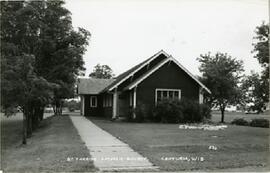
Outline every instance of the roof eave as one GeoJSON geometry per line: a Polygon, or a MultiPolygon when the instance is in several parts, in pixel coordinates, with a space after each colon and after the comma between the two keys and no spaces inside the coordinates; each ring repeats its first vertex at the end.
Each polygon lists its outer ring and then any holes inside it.
{"type": "Polygon", "coordinates": [[[136,81],[131,84],[124,89],[129,90],[130,90],[134,88],[135,87],[145,79],[161,67],[169,61],[170,61],[170,55],[168,58],[163,61],[154,68],[148,72],[143,76],[136,81]]]}
{"type": "Polygon", "coordinates": [[[160,64],[155,68],[149,72],[146,76],[144,76],[137,81],[130,85],[126,87],[125,86],[125,90],[130,90],[137,86],[137,85],[153,73],[169,61],[173,61],[175,63],[185,72],[194,80],[205,90],[210,94],[211,94],[211,91],[203,84],[194,76],[185,68],[175,59],[171,56],[169,56],[165,61],[160,64]]]}
{"type": "Polygon", "coordinates": [[[210,94],[211,94],[211,91],[203,84],[191,73],[183,66],[178,62],[175,58],[171,57],[172,61],[173,61],[184,71],[194,80],[203,88],[210,94]]]}
{"type": "Polygon", "coordinates": [[[160,55],[163,54],[167,57],[169,57],[169,53],[168,55],[164,50],[160,50],[157,54],[150,59],[148,60],[150,61],[148,61],[143,64],[138,68],[124,78],[114,85],[109,88],[108,91],[111,91],[121,84],[123,82],[133,75],[146,65],[148,64],[160,55]]]}

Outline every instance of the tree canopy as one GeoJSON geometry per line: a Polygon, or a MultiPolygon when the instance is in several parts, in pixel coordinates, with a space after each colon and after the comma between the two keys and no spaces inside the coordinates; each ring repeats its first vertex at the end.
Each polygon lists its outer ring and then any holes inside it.
{"type": "Polygon", "coordinates": [[[57,108],[61,107],[61,99],[73,97],[74,91],[74,85],[78,74],[84,70],[84,62],[82,57],[88,44],[90,33],[82,28],[75,30],[72,26],[71,14],[67,9],[63,7],[65,1],[45,1],[1,1],[1,57],[1,96],[2,94],[1,106],[7,114],[12,114],[19,106],[23,111],[26,123],[31,134],[31,126],[37,123],[39,115],[43,115],[43,110],[46,104],[51,103],[57,108]]]}
{"type": "Polygon", "coordinates": [[[263,82],[260,75],[259,74],[252,71],[250,76],[245,76],[242,82],[242,88],[241,88],[244,93],[244,105],[246,105],[245,109],[248,111],[257,111],[257,113],[263,112],[263,111],[265,108],[265,100],[267,100],[266,95],[265,93],[267,92],[267,88],[264,87],[263,82]]]}
{"type": "Polygon", "coordinates": [[[253,48],[254,58],[257,58],[260,64],[264,67],[270,66],[269,65],[269,24],[265,24],[264,21],[260,26],[256,27],[255,33],[256,35],[254,38],[256,41],[253,43],[254,49],[253,48]]]}
{"type": "Polygon", "coordinates": [[[206,100],[211,107],[218,107],[221,112],[221,122],[224,122],[224,113],[226,106],[231,105],[235,105],[240,102],[239,98],[240,99],[242,95],[241,91],[239,87],[241,76],[242,71],[243,73],[243,62],[236,59],[225,53],[219,53],[219,52],[211,56],[211,53],[205,54],[199,56],[198,60],[201,64],[199,69],[202,74],[201,80],[211,91],[213,93],[206,95],[206,100]]]}
{"type": "Polygon", "coordinates": [[[92,71],[89,75],[89,77],[98,78],[105,79],[109,79],[113,77],[114,75],[112,69],[107,65],[103,65],[97,64],[94,68],[93,73],[92,71]]]}
{"type": "MultiPolygon", "coordinates": [[[[254,53],[254,58],[256,58],[263,68],[263,70],[260,77],[259,76],[260,81],[260,85],[257,85],[257,87],[260,87],[255,91],[259,91],[261,92],[260,95],[261,95],[264,103],[268,103],[269,101],[269,24],[265,24],[264,21],[260,26],[256,27],[255,34],[257,35],[254,37],[255,41],[253,44],[254,48],[252,52],[254,53]]],[[[261,105],[263,104],[261,103],[260,103],[261,105]]]]}

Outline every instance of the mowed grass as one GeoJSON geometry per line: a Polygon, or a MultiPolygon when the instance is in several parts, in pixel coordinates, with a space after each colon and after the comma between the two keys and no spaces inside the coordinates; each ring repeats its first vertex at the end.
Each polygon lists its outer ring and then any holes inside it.
{"type": "Polygon", "coordinates": [[[74,159],[79,158],[91,158],[88,151],[77,132],[68,116],[53,116],[46,119],[41,123],[41,127],[34,132],[32,137],[28,138],[27,145],[21,145],[22,137],[22,117],[19,115],[8,118],[4,118],[1,114],[1,139],[2,151],[1,155],[2,167],[1,169],[8,172],[53,172],[94,171],[96,170],[91,161],[84,161],[80,160],[76,161],[69,161],[66,159],[73,157],[74,159]]]}
{"type": "Polygon", "coordinates": [[[130,145],[133,149],[149,159],[151,162],[160,167],[161,171],[181,171],[200,170],[204,171],[209,170],[219,170],[224,171],[229,170],[246,171],[251,170],[256,171],[260,171],[270,170],[268,157],[269,157],[269,129],[265,128],[248,127],[240,126],[230,126],[224,130],[214,131],[192,130],[179,129],[177,124],[136,123],[117,122],[113,122],[106,120],[96,119],[90,118],[94,123],[109,133],[130,145]],[[213,146],[217,147],[217,150],[209,150],[209,146],[213,146]],[[187,161],[182,158],[195,159],[195,161],[187,161]],[[203,158],[204,161],[196,160],[197,158],[203,158]],[[230,169],[232,168],[242,168],[240,169],[230,169]]]}
{"type": "MultiPolygon", "coordinates": [[[[252,121],[250,120],[257,118],[262,118],[270,120],[270,114],[269,110],[265,112],[260,114],[246,114],[243,112],[230,112],[226,111],[225,114],[224,119],[225,123],[229,123],[235,119],[236,118],[243,118],[248,121],[252,121]]],[[[220,122],[221,120],[221,115],[220,111],[212,111],[212,119],[210,119],[214,122],[220,122]]]]}

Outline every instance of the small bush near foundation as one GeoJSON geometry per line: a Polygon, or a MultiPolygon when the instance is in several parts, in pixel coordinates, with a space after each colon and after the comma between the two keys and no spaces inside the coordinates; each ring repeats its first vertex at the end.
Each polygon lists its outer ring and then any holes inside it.
{"type": "Polygon", "coordinates": [[[200,111],[202,112],[200,112],[203,118],[209,120],[211,119],[211,108],[206,104],[200,104],[200,111]]]}
{"type": "Polygon", "coordinates": [[[203,118],[203,114],[201,114],[200,105],[196,102],[190,100],[184,99],[179,102],[180,106],[180,111],[181,111],[183,115],[180,117],[179,118],[180,123],[187,123],[202,122],[203,118]]]}
{"type": "Polygon", "coordinates": [[[148,111],[149,112],[146,106],[147,105],[142,104],[138,104],[135,109],[131,108],[130,109],[126,116],[128,122],[140,122],[138,123],[144,122],[148,115],[148,111]],[[134,117],[134,112],[136,115],[135,119],[134,117]]]}
{"type": "Polygon", "coordinates": [[[153,117],[156,122],[171,123],[179,123],[182,118],[183,120],[183,114],[180,109],[180,106],[179,101],[173,100],[164,100],[160,102],[159,102],[155,108],[154,107],[153,113],[153,117]]]}
{"type": "Polygon", "coordinates": [[[134,121],[133,120],[133,108],[129,108],[128,112],[125,114],[125,121],[130,122],[134,121]]]}
{"type": "Polygon", "coordinates": [[[235,119],[230,123],[232,124],[244,126],[248,126],[249,125],[248,121],[244,120],[246,119],[241,118],[237,118],[235,119]]]}
{"type": "Polygon", "coordinates": [[[255,127],[260,127],[269,128],[269,121],[270,120],[261,118],[259,119],[252,119],[251,123],[250,121],[250,126],[255,127]]]}
{"type": "Polygon", "coordinates": [[[148,110],[146,105],[142,104],[138,104],[135,109],[134,111],[136,115],[135,119],[133,120],[136,122],[142,122],[147,118],[148,114],[148,110]]]}

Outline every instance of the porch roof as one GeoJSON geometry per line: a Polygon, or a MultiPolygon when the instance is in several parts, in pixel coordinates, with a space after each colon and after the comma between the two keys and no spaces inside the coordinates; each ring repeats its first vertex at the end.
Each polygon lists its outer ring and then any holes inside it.
{"type": "Polygon", "coordinates": [[[114,81],[116,79],[105,79],[87,78],[79,78],[78,81],[78,94],[98,94],[114,81]]]}

